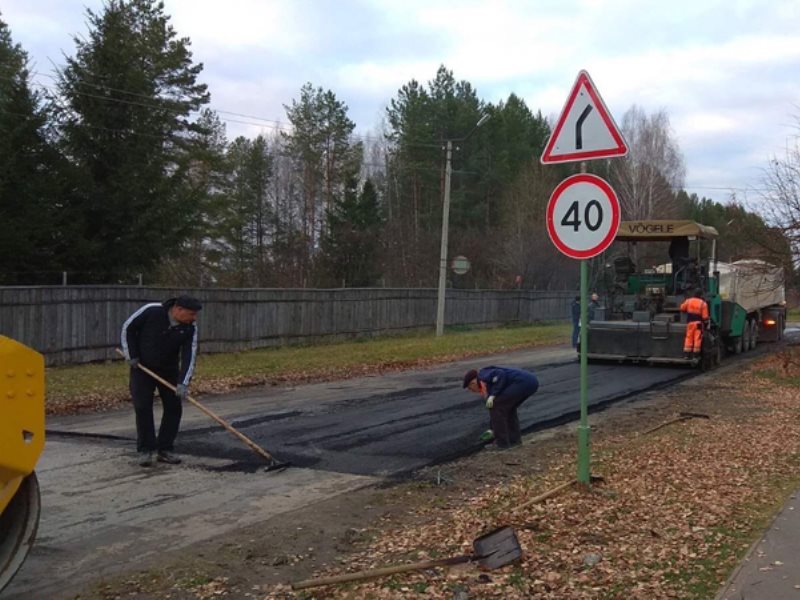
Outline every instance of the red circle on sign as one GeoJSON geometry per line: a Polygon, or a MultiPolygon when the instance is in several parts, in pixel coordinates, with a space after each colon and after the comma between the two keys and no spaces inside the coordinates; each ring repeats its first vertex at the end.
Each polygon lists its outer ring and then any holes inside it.
{"type": "Polygon", "coordinates": [[[548,233],[555,246],[564,254],[572,258],[581,259],[591,258],[603,252],[613,241],[618,231],[620,220],[620,210],[618,198],[610,184],[596,175],[582,173],[568,177],[559,184],[552,193],[547,206],[546,217],[548,233]],[[607,233],[600,241],[590,248],[576,249],[563,240],[554,222],[554,211],[562,195],[570,191],[575,186],[581,184],[587,184],[598,189],[611,209],[611,224],[607,233]]]}

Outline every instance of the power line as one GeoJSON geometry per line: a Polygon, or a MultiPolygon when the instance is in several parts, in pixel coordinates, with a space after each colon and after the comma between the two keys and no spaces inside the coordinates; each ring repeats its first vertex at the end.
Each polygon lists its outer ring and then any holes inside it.
{"type": "MultiPolygon", "coordinates": [[[[176,100],[171,100],[164,98],[155,98],[145,95],[104,85],[81,81],[78,85],[94,88],[99,90],[120,93],[136,98],[142,98],[150,102],[139,102],[94,94],[88,92],[75,90],[75,94],[100,100],[106,102],[168,111],[182,114],[184,112],[163,104],[180,102],[176,100]]],[[[279,120],[210,107],[217,114],[225,114],[255,121],[219,117],[224,122],[269,129],[279,132],[291,132],[292,128],[291,124],[279,120]]],[[[763,193],[772,191],[768,188],[710,185],[685,185],[681,188],[672,188],[676,191],[689,189],[736,192],[756,192],[763,193]]],[[[155,138],[160,137],[150,134],[142,133],[127,129],[116,129],[83,124],[82,126],[94,129],[131,135],[155,138]]],[[[403,145],[414,147],[442,148],[444,143],[422,142],[407,142],[403,145]]],[[[39,82],[31,82],[49,93],[50,98],[54,100],[61,108],[67,109],[56,100],[56,89],[39,82]]],[[[355,140],[381,142],[387,140],[361,134],[351,134],[350,137],[355,140]]],[[[50,78],[57,82],[58,77],[37,71],[33,71],[29,74],[50,78]]],[[[12,81],[11,77],[0,75],[0,79],[12,81]]],[[[7,113],[22,117],[27,116],[13,113],[7,113]]],[[[378,166],[371,163],[370,166],[378,166]]]]}
{"type": "MultiPolygon", "coordinates": [[[[77,84],[89,87],[102,91],[109,91],[128,95],[133,97],[151,101],[146,103],[141,103],[123,99],[97,95],[84,91],[75,91],[76,94],[99,99],[106,101],[171,111],[176,110],[167,106],[160,106],[159,102],[178,102],[175,100],[161,99],[104,85],[82,81],[77,84]]],[[[240,120],[220,117],[222,121],[289,132],[293,129],[292,124],[284,121],[213,107],[208,107],[219,115],[228,115],[253,120],[258,122],[240,120]]],[[[365,141],[381,142],[386,140],[363,134],[350,134],[353,139],[365,141]]],[[[57,81],[58,77],[45,73],[34,71],[29,74],[45,77],[57,81]]],[[[32,83],[51,93],[55,92],[54,88],[37,81],[32,83]]]]}

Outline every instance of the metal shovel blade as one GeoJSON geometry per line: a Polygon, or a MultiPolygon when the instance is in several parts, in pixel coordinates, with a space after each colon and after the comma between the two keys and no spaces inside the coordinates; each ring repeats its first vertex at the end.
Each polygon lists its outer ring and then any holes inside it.
{"type": "Polygon", "coordinates": [[[511,527],[503,526],[477,538],[472,542],[475,555],[473,559],[481,566],[488,569],[495,569],[511,563],[520,559],[522,555],[522,550],[515,532],[511,527]]]}

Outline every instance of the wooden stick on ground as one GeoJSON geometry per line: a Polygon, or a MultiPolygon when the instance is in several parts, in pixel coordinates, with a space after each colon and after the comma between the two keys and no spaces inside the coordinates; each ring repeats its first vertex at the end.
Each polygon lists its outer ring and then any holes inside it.
{"type": "Polygon", "coordinates": [[[565,489],[575,484],[578,480],[572,480],[562,484],[527,501],[517,506],[514,510],[518,510],[543,501],[555,495],[565,489]]]}

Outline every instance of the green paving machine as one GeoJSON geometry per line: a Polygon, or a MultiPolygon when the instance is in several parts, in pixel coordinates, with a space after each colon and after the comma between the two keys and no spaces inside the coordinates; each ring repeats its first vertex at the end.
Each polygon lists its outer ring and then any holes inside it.
{"type": "Polygon", "coordinates": [[[738,353],[753,349],[758,341],[776,341],[782,338],[786,315],[784,292],[783,270],[760,260],[743,260],[732,263],[720,263],[716,256],[718,234],[715,228],[685,220],[622,221],[609,253],[614,257],[606,265],[603,279],[604,301],[588,325],[588,358],[593,361],[600,360],[680,364],[709,369],[720,363],[726,353],[738,353]],[[709,307],[710,320],[702,335],[702,351],[699,358],[684,358],[683,346],[687,320],[679,306],[699,288],[709,307]]]}

